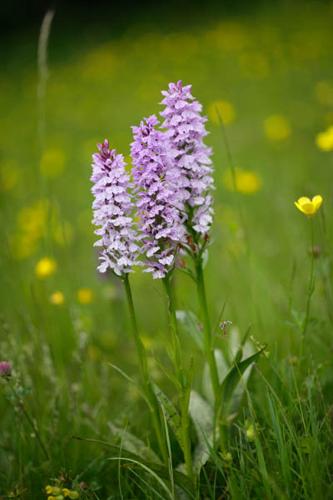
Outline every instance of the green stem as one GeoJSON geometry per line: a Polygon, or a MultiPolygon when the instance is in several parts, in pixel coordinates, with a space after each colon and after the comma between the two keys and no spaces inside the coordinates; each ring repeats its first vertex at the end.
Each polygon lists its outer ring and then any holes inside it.
{"type": "Polygon", "coordinates": [[[181,426],[183,450],[186,469],[188,477],[193,481],[193,471],[190,434],[189,402],[190,396],[190,388],[184,372],[184,368],[182,358],[180,339],[176,315],[176,305],[174,293],[170,275],[167,275],[163,280],[168,300],[168,311],[170,331],[172,340],[173,354],[173,360],[178,381],[179,381],[181,394],[180,399],[181,426]]]}
{"type": "Polygon", "coordinates": [[[154,428],[161,454],[166,464],[168,461],[168,452],[162,429],[159,406],[149,377],[146,352],[139,335],[133,298],[128,275],[124,276],[123,281],[127,299],[131,324],[131,328],[134,339],[136,345],[137,353],[139,361],[140,373],[146,397],[148,402],[154,428]]]}
{"type": "Polygon", "coordinates": [[[132,332],[136,346],[139,361],[140,369],[140,373],[142,380],[145,385],[148,379],[148,372],[146,355],[145,350],[139,335],[134,304],[131,288],[128,276],[126,274],[123,280],[129,309],[129,312],[132,332]]]}
{"type": "Polygon", "coordinates": [[[176,309],[175,298],[171,280],[168,274],[163,280],[163,282],[166,292],[168,300],[168,309],[169,327],[171,335],[173,352],[173,361],[178,378],[181,386],[185,386],[184,373],[181,352],[181,348],[179,336],[177,320],[176,315],[176,309]]]}
{"type": "Polygon", "coordinates": [[[300,356],[301,360],[303,359],[305,340],[307,330],[309,321],[310,313],[311,300],[314,290],[314,254],[313,250],[314,244],[314,233],[313,218],[310,218],[310,241],[311,245],[310,252],[310,271],[308,287],[306,307],[304,320],[302,330],[302,334],[300,356]]]}
{"type": "Polygon", "coordinates": [[[202,265],[202,256],[200,255],[195,258],[195,263],[197,282],[197,290],[201,311],[204,329],[204,343],[206,355],[209,367],[215,400],[218,401],[219,397],[219,381],[217,367],[214,352],[213,340],[208,308],[206,294],[203,270],[202,265]]]}
{"type": "Polygon", "coordinates": [[[310,252],[311,250],[310,257],[310,272],[308,288],[306,307],[305,317],[303,325],[302,336],[302,355],[303,353],[304,343],[309,321],[310,313],[311,300],[314,290],[315,281],[314,270],[314,230],[313,217],[310,220],[310,230],[311,236],[310,234],[311,247],[310,252]]]}

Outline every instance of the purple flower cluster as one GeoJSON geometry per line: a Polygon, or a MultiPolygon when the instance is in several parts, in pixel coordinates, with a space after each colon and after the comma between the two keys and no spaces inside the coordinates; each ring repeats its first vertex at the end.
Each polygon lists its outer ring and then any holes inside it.
{"type": "Polygon", "coordinates": [[[134,140],[131,146],[131,156],[134,167],[132,171],[137,197],[137,206],[139,218],[139,228],[142,235],[142,250],[145,257],[145,272],[151,272],[154,278],[163,278],[173,266],[177,249],[180,245],[185,243],[185,225],[184,198],[188,194],[182,187],[182,178],[179,170],[170,160],[167,136],[157,129],[158,121],[155,114],[141,121],[139,127],[133,127],[134,140]]]}
{"type": "Polygon", "coordinates": [[[131,146],[133,184],[125,168],[123,156],[110,149],[107,140],[98,146],[99,152],[93,155],[92,191],[95,198],[93,204],[94,217],[93,222],[98,228],[95,232],[100,238],[95,245],[101,247],[99,271],[104,272],[109,268],[121,277],[130,272],[134,264],[139,264],[138,257],[140,251],[146,272],[151,272],[154,278],[164,278],[174,266],[177,252],[187,245],[188,237],[196,233],[198,242],[202,236],[206,236],[212,223],[213,212],[211,191],[214,187],[211,159],[211,149],[202,142],[207,134],[205,127],[206,118],[201,115],[202,105],[191,95],[191,85],[184,86],[179,82],[169,84],[168,91],[162,91],[164,110],[160,113],[164,120],[160,130],[158,120],[154,114],[140,122],[139,126],[132,127],[134,139],[131,146]]]}
{"type": "Polygon", "coordinates": [[[164,97],[162,103],[165,107],[161,114],[164,119],[162,127],[166,129],[166,135],[169,141],[169,153],[175,166],[180,170],[182,177],[182,183],[188,191],[188,197],[187,201],[189,217],[188,226],[201,235],[207,234],[212,223],[213,212],[211,191],[214,187],[212,163],[210,157],[212,153],[211,149],[203,143],[203,139],[207,134],[205,127],[206,118],[201,115],[202,105],[191,95],[191,85],[183,86],[181,80],[176,83],[170,83],[168,90],[161,93],[164,97]]]}
{"type": "Polygon", "coordinates": [[[93,183],[92,192],[94,196],[93,209],[93,222],[98,228],[94,233],[101,237],[94,245],[101,247],[100,258],[101,262],[98,269],[102,273],[110,269],[120,276],[130,272],[137,259],[138,247],[136,242],[137,238],[132,216],[133,205],[130,192],[131,185],[129,176],[125,169],[125,163],[122,155],[113,150],[109,150],[109,144],[107,140],[98,145],[99,153],[93,154],[93,171],[91,179],[93,183]]]}
{"type": "Polygon", "coordinates": [[[0,361],[0,377],[7,378],[11,376],[12,372],[12,367],[10,362],[6,361],[0,361]]]}

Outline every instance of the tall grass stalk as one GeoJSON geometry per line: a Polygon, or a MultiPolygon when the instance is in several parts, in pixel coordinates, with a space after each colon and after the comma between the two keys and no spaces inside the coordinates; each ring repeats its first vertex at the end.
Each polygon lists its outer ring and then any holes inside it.
{"type": "Polygon", "coordinates": [[[16,408],[19,409],[31,428],[33,432],[36,437],[37,441],[47,460],[51,459],[50,458],[46,445],[45,445],[38,428],[34,420],[30,415],[23,402],[20,396],[11,382],[10,380],[8,383],[13,396],[14,405],[16,405],[16,408]]]}
{"type": "Polygon", "coordinates": [[[37,52],[38,72],[37,100],[38,104],[38,136],[40,149],[43,150],[45,141],[45,100],[47,80],[49,75],[47,57],[48,59],[48,45],[52,22],[55,14],[54,10],[49,10],[45,15],[43,19],[39,35],[37,52]]]}

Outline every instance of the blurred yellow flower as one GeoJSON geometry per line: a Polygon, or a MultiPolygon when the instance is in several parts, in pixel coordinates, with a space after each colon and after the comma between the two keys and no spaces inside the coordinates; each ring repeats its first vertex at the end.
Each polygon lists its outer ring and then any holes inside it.
{"type": "Polygon", "coordinates": [[[77,298],[79,303],[84,304],[88,304],[92,302],[93,300],[93,291],[89,288],[80,288],[77,293],[77,298]]]}
{"type": "Polygon", "coordinates": [[[47,498],[58,498],[57,495],[60,495],[62,491],[61,492],[61,488],[56,486],[51,486],[49,485],[45,487],[45,490],[48,495],[55,495],[47,498]]]}
{"type": "Polygon", "coordinates": [[[77,499],[79,498],[79,494],[78,492],[74,490],[70,490],[66,488],[65,487],[62,491],[64,496],[71,499],[72,500],[77,499]]]}
{"type": "Polygon", "coordinates": [[[43,279],[50,276],[55,273],[57,266],[57,265],[54,259],[47,257],[45,257],[38,261],[38,262],[35,267],[35,272],[37,276],[37,277],[43,279]]]}
{"type": "Polygon", "coordinates": [[[53,149],[48,149],[43,153],[40,164],[40,170],[42,174],[47,177],[53,178],[59,176],[63,172],[65,164],[65,155],[63,150],[56,148],[51,148],[53,149]]]}
{"type": "Polygon", "coordinates": [[[18,181],[20,172],[19,169],[14,162],[10,161],[0,164],[0,191],[9,191],[15,187],[18,181]]]}
{"type": "Polygon", "coordinates": [[[257,173],[252,171],[239,168],[235,168],[235,180],[231,171],[227,170],[224,174],[222,180],[225,187],[227,189],[230,191],[234,191],[234,187],[236,187],[236,191],[245,194],[253,194],[260,190],[262,186],[262,181],[260,177],[257,173]]]}
{"type": "Polygon", "coordinates": [[[61,291],[57,291],[53,293],[52,293],[50,297],[50,302],[54,305],[62,305],[64,302],[64,295],[61,291]]]}
{"type": "Polygon", "coordinates": [[[266,136],[270,141],[275,142],[280,142],[286,140],[291,134],[291,127],[287,118],[282,115],[275,114],[277,115],[272,115],[265,119],[264,124],[264,131],[266,136]]]}
{"type": "Polygon", "coordinates": [[[45,233],[47,227],[48,219],[50,212],[50,204],[48,200],[43,199],[35,201],[31,206],[23,207],[19,212],[17,218],[17,230],[16,234],[12,236],[11,240],[13,256],[18,259],[23,259],[28,257],[35,253],[38,248],[39,242],[45,233]]]}
{"type": "Polygon", "coordinates": [[[72,490],[68,488],[64,488],[57,486],[51,486],[49,485],[45,487],[45,491],[47,495],[49,495],[46,500],[61,500],[65,498],[68,498],[74,500],[79,498],[79,494],[76,490],[72,490]]]}
{"type": "Polygon", "coordinates": [[[221,117],[224,125],[228,125],[234,121],[236,115],[234,107],[230,102],[222,100],[218,100],[220,101],[215,101],[211,103],[208,107],[208,114],[210,121],[216,125],[221,125],[221,117]]]}
{"type": "Polygon", "coordinates": [[[294,202],[296,207],[303,213],[306,215],[310,216],[316,214],[316,213],[322,205],[323,199],[321,195],[316,195],[311,199],[307,197],[301,197],[295,202],[294,202]]]}
{"type": "Polygon", "coordinates": [[[316,143],[319,149],[323,151],[332,151],[333,149],[333,126],[331,126],[325,131],[317,134],[316,139],[316,143]]]}
{"type": "Polygon", "coordinates": [[[254,425],[253,424],[249,424],[246,429],[246,436],[249,441],[254,441],[256,437],[256,430],[254,425]]]}

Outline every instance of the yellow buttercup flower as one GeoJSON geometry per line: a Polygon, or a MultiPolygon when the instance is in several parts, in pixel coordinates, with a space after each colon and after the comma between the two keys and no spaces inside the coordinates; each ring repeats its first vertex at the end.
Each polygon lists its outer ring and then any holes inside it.
{"type": "Polygon", "coordinates": [[[316,143],[319,149],[323,151],[332,151],[333,149],[333,126],[331,126],[325,131],[317,134],[316,139],[316,143]]]}
{"type": "Polygon", "coordinates": [[[62,305],[64,302],[64,295],[61,291],[57,291],[53,293],[52,293],[50,297],[50,303],[54,305],[62,305]]]}
{"type": "Polygon", "coordinates": [[[80,304],[88,304],[92,302],[93,300],[93,293],[91,289],[87,288],[82,288],[78,290],[77,294],[77,298],[80,304]]]}
{"type": "Polygon", "coordinates": [[[57,266],[57,265],[54,259],[47,257],[45,257],[38,261],[36,265],[35,270],[37,277],[43,279],[50,276],[55,273],[57,266]]]}
{"type": "Polygon", "coordinates": [[[256,172],[239,168],[235,168],[235,178],[230,170],[226,171],[222,179],[224,186],[230,191],[234,191],[234,187],[236,187],[236,191],[243,194],[253,194],[260,190],[262,186],[262,181],[260,177],[256,172]]]}
{"type": "Polygon", "coordinates": [[[281,142],[287,139],[291,134],[291,127],[287,118],[282,115],[272,115],[265,119],[264,124],[264,131],[266,136],[270,141],[275,142],[281,142]]]}
{"type": "Polygon", "coordinates": [[[322,204],[323,200],[322,196],[320,195],[316,195],[311,199],[307,197],[301,197],[295,202],[295,206],[303,213],[308,216],[315,215],[316,213],[319,209],[322,204]]]}
{"type": "Polygon", "coordinates": [[[220,125],[222,120],[224,125],[228,125],[234,121],[236,115],[234,107],[229,101],[220,100],[211,103],[208,108],[208,114],[210,121],[216,125],[220,125]]]}

